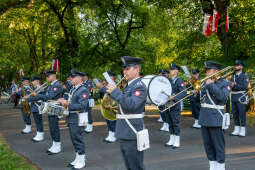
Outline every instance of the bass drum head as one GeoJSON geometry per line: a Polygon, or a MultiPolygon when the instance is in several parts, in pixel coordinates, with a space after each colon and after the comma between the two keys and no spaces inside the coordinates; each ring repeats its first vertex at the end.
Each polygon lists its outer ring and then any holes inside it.
{"type": "Polygon", "coordinates": [[[148,87],[148,96],[151,102],[157,106],[166,104],[169,100],[169,97],[172,93],[172,87],[169,79],[164,76],[154,76],[150,81],[148,87]]]}
{"type": "MultiPolygon", "coordinates": [[[[149,84],[152,78],[156,76],[154,75],[147,75],[143,77],[141,81],[146,85],[147,91],[148,91],[149,84]]],[[[152,104],[152,103],[148,95],[147,94],[147,99],[146,104],[152,104]]]]}

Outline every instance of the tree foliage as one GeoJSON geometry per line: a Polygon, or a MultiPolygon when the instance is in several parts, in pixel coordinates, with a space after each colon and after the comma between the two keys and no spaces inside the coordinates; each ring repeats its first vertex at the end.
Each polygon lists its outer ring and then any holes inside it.
{"type": "Polygon", "coordinates": [[[1,0],[0,5],[0,72],[10,79],[17,77],[18,69],[23,68],[26,75],[37,74],[43,75],[43,71],[50,68],[52,59],[59,59],[61,63],[60,75],[63,80],[64,75],[73,68],[87,72],[94,77],[100,77],[104,71],[109,70],[121,73],[121,65],[120,56],[129,55],[143,58],[143,74],[155,74],[158,68],[168,68],[169,63],[175,62],[181,65],[187,65],[191,68],[202,68],[205,60],[215,60],[227,65],[233,65],[235,59],[239,58],[245,61],[248,71],[253,71],[255,59],[255,2],[251,0],[215,0],[213,5],[211,0],[177,0],[168,1],[162,0],[90,0],[1,0]],[[221,17],[217,34],[206,37],[202,34],[203,12],[211,11],[212,7],[218,10],[221,17]],[[227,6],[229,7],[230,15],[230,30],[225,32],[225,18],[227,6]]]}

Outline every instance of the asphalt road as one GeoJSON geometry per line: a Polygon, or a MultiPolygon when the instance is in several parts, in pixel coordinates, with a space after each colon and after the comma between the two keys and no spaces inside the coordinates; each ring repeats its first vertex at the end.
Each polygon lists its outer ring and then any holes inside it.
{"type": "MultiPolygon", "coordinates": [[[[202,142],[201,134],[200,130],[192,129],[193,118],[188,116],[182,116],[181,121],[181,149],[173,150],[170,148],[165,148],[164,145],[168,140],[168,133],[159,131],[161,124],[156,122],[159,116],[156,114],[148,113],[145,119],[145,126],[149,129],[151,148],[145,152],[145,165],[147,170],[205,170],[209,169],[202,142]]],[[[9,105],[0,105],[0,131],[7,140],[12,149],[30,160],[39,167],[44,170],[69,170],[66,166],[73,159],[75,154],[71,142],[67,126],[64,119],[60,120],[62,148],[62,152],[53,156],[48,156],[45,152],[51,144],[48,128],[48,122],[46,117],[44,117],[45,133],[45,141],[38,143],[33,143],[31,140],[33,134],[22,135],[20,132],[24,126],[20,111],[19,109],[14,109],[9,105]]],[[[107,136],[106,125],[98,110],[93,110],[94,120],[94,129],[93,133],[89,134],[84,133],[84,138],[86,145],[86,153],[87,157],[85,170],[125,170],[124,165],[120,151],[118,141],[114,144],[108,144],[103,142],[103,138],[107,136]]],[[[252,127],[248,127],[247,137],[243,138],[229,136],[230,130],[225,132],[226,143],[227,149],[226,162],[227,170],[255,170],[255,129],[252,127]]],[[[35,126],[33,120],[33,132],[35,132],[35,126]]]]}

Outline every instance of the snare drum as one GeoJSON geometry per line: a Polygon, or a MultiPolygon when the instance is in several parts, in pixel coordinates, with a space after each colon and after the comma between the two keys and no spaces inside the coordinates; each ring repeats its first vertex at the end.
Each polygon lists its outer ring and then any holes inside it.
{"type": "Polygon", "coordinates": [[[69,115],[66,113],[69,113],[65,111],[65,108],[58,103],[52,102],[45,102],[43,103],[42,103],[40,107],[40,111],[42,114],[46,114],[52,116],[58,116],[69,115]]]}

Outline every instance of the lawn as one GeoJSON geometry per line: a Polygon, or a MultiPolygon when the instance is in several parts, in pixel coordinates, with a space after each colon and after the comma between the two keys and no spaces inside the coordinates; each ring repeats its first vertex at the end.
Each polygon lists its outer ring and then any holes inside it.
{"type": "Polygon", "coordinates": [[[25,158],[11,150],[9,146],[6,142],[2,136],[1,134],[0,136],[0,170],[37,170],[36,166],[33,165],[28,162],[25,158]]]}

